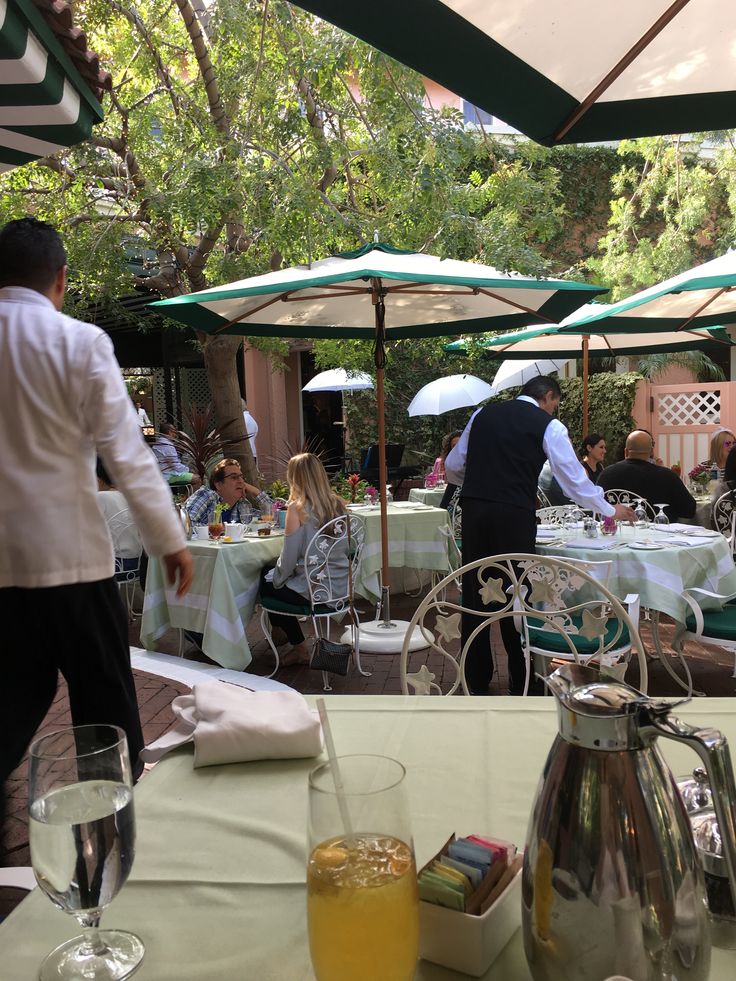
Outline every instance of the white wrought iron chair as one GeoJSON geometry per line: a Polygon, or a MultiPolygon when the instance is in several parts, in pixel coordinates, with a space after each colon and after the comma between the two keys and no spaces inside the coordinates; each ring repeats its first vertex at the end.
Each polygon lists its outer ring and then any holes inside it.
{"type": "MultiPolygon", "coordinates": [[[[350,621],[353,658],[357,671],[364,676],[369,676],[371,672],[363,671],[360,660],[359,637],[359,618],[354,608],[351,587],[357,576],[365,538],[364,524],[356,514],[346,514],[330,520],[319,529],[308,544],[305,553],[305,567],[311,600],[305,600],[303,605],[291,604],[274,597],[261,600],[260,623],[267,641],[275,658],[275,668],[268,677],[273,677],[279,669],[279,654],[272,637],[269,612],[284,616],[312,619],[315,639],[328,638],[331,618],[348,616],[350,621]],[[344,557],[350,555],[351,574],[345,586],[345,566],[344,557]]],[[[331,691],[328,672],[322,671],[324,691],[331,691]]]]}
{"type": "Polygon", "coordinates": [[[732,677],[736,678],[736,596],[725,596],[706,590],[693,587],[683,592],[683,598],[691,609],[684,624],[678,624],[672,643],[673,649],[682,659],[684,643],[689,639],[702,643],[715,646],[732,654],[734,658],[734,667],[732,677]],[[702,610],[699,599],[719,604],[719,609],[702,610]]]}
{"type": "Polygon", "coordinates": [[[562,526],[575,515],[584,513],[583,509],[574,504],[564,505],[552,506],[541,508],[536,511],[536,516],[540,524],[547,525],[562,526]]]}
{"type": "Polygon", "coordinates": [[[540,508],[548,508],[552,506],[550,501],[545,491],[538,484],[537,488],[536,493],[537,502],[540,508]]]}
{"type": "Polygon", "coordinates": [[[656,512],[652,506],[643,496],[628,490],[615,488],[604,491],[605,500],[614,505],[620,504],[636,508],[640,500],[647,515],[647,521],[653,521],[656,512]]]}
{"type": "Polygon", "coordinates": [[[143,547],[137,528],[133,522],[130,510],[126,508],[111,516],[108,520],[108,526],[111,534],[115,559],[115,569],[114,576],[120,590],[124,595],[129,618],[131,620],[140,615],[133,610],[133,599],[136,585],[140,583],[140,564],[143,547]],[[133,556],[129,554],[135,541],[138,546],[138,554],[133,556]]]}
{"type": "Polygon", "coordinates": [[[728,542],[732,552],[736,552],[736,491],[729,490],[720,496],[714,503],[712,513],[714,529],[722,533],[728,542]]]}
{"type": "MultiPolygon", "coordinates": [[[[537,654],[586,664],[593,663],[620,677],[632,652],[637,656],[640,672],[639,688],[646,693],[648,681],[647,663],[635,620],[620,601],[600,582],[581,566],[597,563],[579,563],[554,557],[517,553],[483,558],[462,567],[457,573],[442,580],[420,603],[407,630],[407,639],[418,626],[429,643],[423,651],[409,652],[409,642],[405,640],[400,659],[400,677],[403,694],[453,694],[460,690],[469,695],[464,670],[468,646],[486,630],[490,649],[492,625],[505,618],[512,618],[520,634],[527,672],[526,691],[530,680],[532,655],[537,654]],[[481,598],[489,609],[480,613],[463,606],[462,600],[453,601],[445,598],[445,589],[453,576],[474,573],[478,576],[481,598]],[[475,615],[476,624],[465,645],[461,645],[461,623],[463,614],[475,615]],[[611,668],[612,663],[622,660],[623,666],[611,668]]],[[[636,603],[632,603],[632,611],[636,617],[636,603]]]]}

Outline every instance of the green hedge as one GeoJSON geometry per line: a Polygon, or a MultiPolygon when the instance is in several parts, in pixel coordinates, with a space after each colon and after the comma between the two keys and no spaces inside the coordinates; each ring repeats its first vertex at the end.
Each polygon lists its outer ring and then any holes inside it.
{"type": "MultiPolygon", "coordinates": [[[[636,372],[622,373],[599,373],[589,377],[589,423],[587,432],[598,432],[605,438],[607,446],[606,465],[622,459],[626,437],[635,425],[632,413],[637,383],[643,377],[636,372]]],[[[582,407],[583,387],[581,378],[561,380],[563,399],[560,409],[560,418],[568,430],[576,452],[584,435],[582,428],[582,407]]]]}

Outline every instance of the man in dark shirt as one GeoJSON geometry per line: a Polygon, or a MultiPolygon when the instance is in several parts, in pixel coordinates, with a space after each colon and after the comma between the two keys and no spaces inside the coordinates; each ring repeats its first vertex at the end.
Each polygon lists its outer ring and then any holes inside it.
{"type": "Polygon", "coordinates": [[[599,477],[598,485],[606,491],[612,489],[628,490],[646,500],[653,506],[660,504],[666,504],[665,512],[671,521],[677,521],[683,518],[692,518],[696,510],[696,502],[686,488],[679,476],[668,468],[650,462],[652,439],[646,431],[636,430],[628,435],[625,448],[625,459],[606,468],[599,477]]]}

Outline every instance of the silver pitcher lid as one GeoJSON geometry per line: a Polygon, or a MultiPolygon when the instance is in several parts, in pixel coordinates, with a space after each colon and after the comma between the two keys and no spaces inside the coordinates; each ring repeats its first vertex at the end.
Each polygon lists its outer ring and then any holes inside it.
{"type": "Polygon", "coordinates": [[[546,679],[548,686],[566,708],[578,714],[594,717],[618,717],[636,714],[643,704],[650,704],[650,699],[645,694],[621,681],[614,679],[607,680],[598,670],[579,664],[571,663],[563,665],[546,679]]]}
{"type": "Polygon", "coordinates": [[[699,766],[694,768],[692,774],[676,778],[676,785],[685,805],[686,811],[691,814],[707,809],[713,810],[713,797],[712,790],[709,784],[706,770],[699,766]]]}

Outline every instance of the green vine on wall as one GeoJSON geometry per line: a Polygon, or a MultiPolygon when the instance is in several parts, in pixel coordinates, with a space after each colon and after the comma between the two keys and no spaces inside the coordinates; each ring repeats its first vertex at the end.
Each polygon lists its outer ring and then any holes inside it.
{"type": "MultiPolygon", "coordinates": [[[[599,432],[605,439],[607,445],[606,466],[623,458],[623,450],[626,438],[635,426],[632,411],[636,394],[637,383],[643,377],[635,372],[623,373],[601,373],[589,377],[588,414],[589,421],[588,432],[599,432]]],[[[582,406],[583,390],[582,377],[561,380],[563,398],[560,408],[560,419],[567,428],[576,452],[585,434],[582,430],[582,406]]]]}

